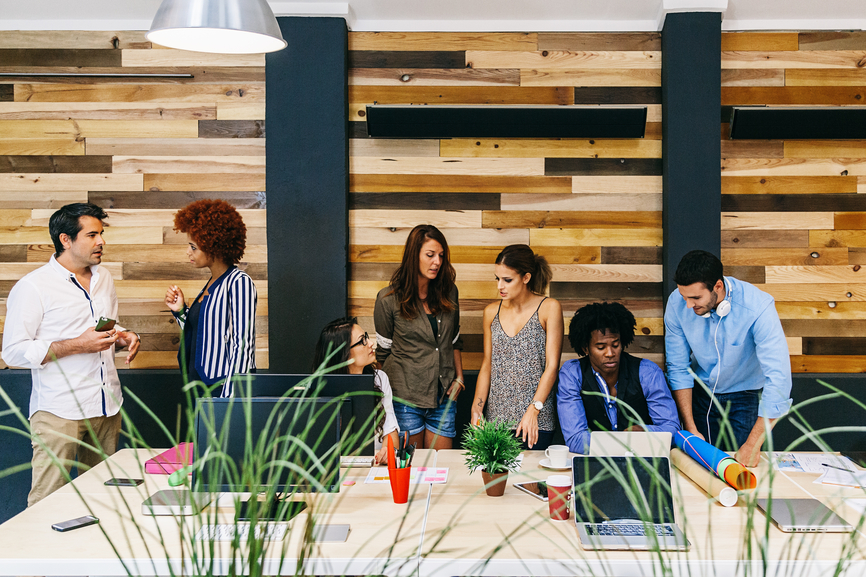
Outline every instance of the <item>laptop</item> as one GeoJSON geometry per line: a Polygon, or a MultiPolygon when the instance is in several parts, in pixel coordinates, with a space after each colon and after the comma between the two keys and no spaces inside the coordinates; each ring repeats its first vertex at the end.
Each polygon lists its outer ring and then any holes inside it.
{"type": "Polygon", "coordinates": [[[667,432],[620,431],[591,431],[590,450],[590,456],[629,456],[652,457],[669,457],[672,440],[672,433],[667,432]]]}
{"type": "Polygon", "coordinates": [[[853,532],[853,527],[820,502],[814,499],[772,499],[772,505],[769,499],[756,499],[757,505],[774,523],[782,532],[853,532]]]}
{"type": "Polygon", "coordinates": [[[689,544],[681,530],[675,523],[673,498],[671,492],[669,459],[665,457],[649,458],[618,456],[575,456],[572,463],[574,499],[573,506],[576,529],[583,548],[593,550],[688,550],[689,544]]]}

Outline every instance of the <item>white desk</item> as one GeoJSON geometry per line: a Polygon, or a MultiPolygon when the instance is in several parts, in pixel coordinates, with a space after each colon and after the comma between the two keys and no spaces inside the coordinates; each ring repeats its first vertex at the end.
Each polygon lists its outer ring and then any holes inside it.
{"type": "MultiPolygon", "coordinates": [[[[310,511],[297,516],[285,541],[267,544],[263,574],[370,574],[439,576],[464,575],[614,575],[618,577],[664,574],[722,577],[728,575],[833,575],[838,567],[846,575],[866,575],[866,541],[858,534],[785,534],[768,523],[761,512],[747,506],[745,497],[733,509],[717,505],[686,478],[673,474],[677,520],[692,544],[688,552],[594,552],[582,550],[571,521],[551,521],[546,504],[513,488],[514,481],[545,478],[551,472],[539,467],[540,453],[527,452],[521,472],[510,476],[504,497],[485,496],[480,473],[468,474],[460,451],[418,452],[414,463],[450,467],[447,485],[411,486],[409,505],[394,505],[388,484],[363,484],[369,469],[350,470],[347,480],[356,484],[342,487],[339,494],[313,496],[310,511]],[[351,532],[347,543],[304,544],[304,528],[311,514],[317,523],[350,523],[351,532]],[[761,556],[762,542],[768,555],[766,571],[761,556]]],[[[250,571],[242,557],[232,560],[228,543],[205,544],[191,540],[201,521],[196,518],[149,517],[141,514],[141,501],[157,490],[167,488],[166,475],[144,475],[146,483],[138,488],[104,487],[103,481],[114,476],[143,477],[139,467],[151,452],[125,450],[0,527],[0,575],[149,575],[225,573],[250,571]],[[100,524],[64,533],[51,530],[51,523],[91,513],[100,518],[100,524]]],[[[773,492],[778,497],[815,497],[837,507],[843,497],[864,497],[863,490],[831,488],[813,484],[815,474],[783,475],[773,474],[773,492]]],[[[768,493],[768,466],[765,462],[756,471],[759,479],[758,496],[768,493]]],[[[856,524],[860,516],[846,507],[839,508],[843,517],[856,524]]],[[[210,508],[206,514],[229,519],[232,510],[210,508]]]]}

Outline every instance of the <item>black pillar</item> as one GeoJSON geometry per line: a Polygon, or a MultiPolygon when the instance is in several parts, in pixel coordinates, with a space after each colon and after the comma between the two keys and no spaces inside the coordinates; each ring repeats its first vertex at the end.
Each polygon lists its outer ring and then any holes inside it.
{"type": "Polygon", "coordinates": [[[663,272],[665,299],[676,287],[673,278],[677,265],[684,254],[693,249],[701,249],[720,256],[721,174],[720,170],[721,44],[721,15],[717,13],[674,13],[667,15],[662,33],[662,154],[663,176],[663,272]]]}
{"type": "Polygon", "coordinates": [[[269,359],[271,373],[309,372],[318,333],[327,322],[347,314],[348,216],[348,33],[345,20],[338,18],[291,17],[278,19],[287,49],[267,55],[266,64],[266,179],[269,299],[269,359]]]}

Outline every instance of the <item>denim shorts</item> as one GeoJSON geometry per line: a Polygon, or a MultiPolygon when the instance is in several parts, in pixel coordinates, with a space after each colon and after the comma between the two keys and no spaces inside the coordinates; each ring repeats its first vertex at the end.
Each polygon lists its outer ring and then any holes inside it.
{"type": "Polygon", "coordinates": [[[400,431],[408,431],[411,436],[420,433],[426,429],[442,437],[452,438],[456,437],[456,402],[445,402],[438,407],[429,409],[412,407],[394,400],[393,407],[400,431]]]}

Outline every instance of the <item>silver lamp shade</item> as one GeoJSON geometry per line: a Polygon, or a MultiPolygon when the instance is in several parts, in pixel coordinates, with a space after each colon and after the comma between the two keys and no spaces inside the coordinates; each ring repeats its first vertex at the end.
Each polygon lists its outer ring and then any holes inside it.
{"type": "Polygon", "coordinates": [[[163,0],[146,35],[151,42],[167,47],[192,51],[231,54],[247,54],[279,51],[287,46],[275,17],[266,0],[163,0]]]}

